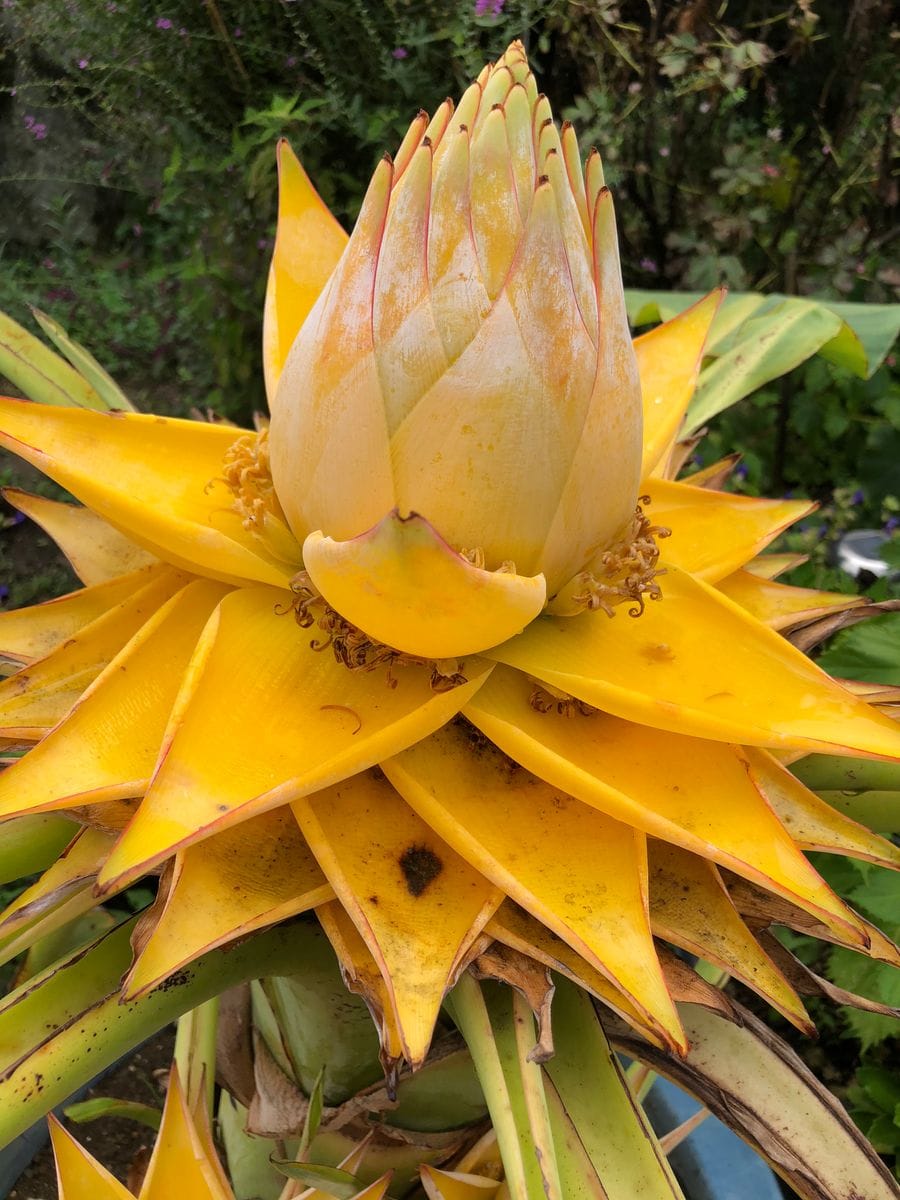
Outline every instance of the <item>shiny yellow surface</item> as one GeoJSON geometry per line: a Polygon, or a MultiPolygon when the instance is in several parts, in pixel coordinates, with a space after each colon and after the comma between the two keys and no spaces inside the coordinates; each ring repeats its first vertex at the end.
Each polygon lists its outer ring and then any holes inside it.
{"type": "Polygon", "coordinates": [[[772,756],[761,750],[748,749],[746,753],[752,779],[796,843],[804,849],[831,852],[871,861],[887,867],[900,868],[900,848],[887,839],[876,834],[828,804],[798,780],[772,756]]]}
{"type": "Polygon", "coordinates": [[[691,484],[653,478],[643,486],[650,499],[646,511],[653,524],[669,528],[672,534],[659,542],[662,561],[689,572],[699,578],[715,584],[755,557],[786,528],[809,513],[815,506],[809,501],[760,499],[691,486],[691,484]]]}
{"type": "Polygon", "coordinates": [[[43,658],[86,626],[120,605],[149,582],[167,573],[163,568],[147,568],[67,594],[56,599],[22,609],[15,609],[0,613],[0,654],[22,662],[43,658]]]}
{"type": "Polygon", "coordinates": [[[155,613],[143,605],[132,637],[66,713],[60,725],[30,752],[0,776],[0,816],[27,811],[42,811],[141,796],[152,774],[182,673],[186,670],[199,635],[226,588],[210,581],[196,581],[177,593],[155,613]]]}
{"type": "Polygon", "coordinates": [[[820,616],[862,606],[867,603],[866,597],[843,593],[833,593],[781,584],[745,568],[723,578],[717,584],[717,588],[758,620],[776,630],[787,629],[820,616]]]}
{"type": "Polygon", "coordinates": [[[455,1172],[448,1172],[425,1164],[420,1171],[421,1181],[429,1200],[493,1200],[501,1186],[500,1182],[483,1177],[455,1172]]]}
{"type": "Polygon", "coordinates": [[[278,178],[278,217],[276,237],[269,273],[263,320],[263,362],[267,395],[271,405],[291,345],[331,274],[348,240],[347,235],[322,201],[287,141],[282,139],[277,146],[278,178]]]}
{"type": "Polygon", "coordinates": [[[517,668],[627,720],[693,736],[757,745],[892,757],[900,754],[900,728],[835,683],[795,648],[723,596],[674,567],[664,576],[664,598],[648,605],[639,619],[630,619],[624,613],[609,620],[601,611],[573,618],[539,618],[519,637],[487,653],[489,657],[517,668]]]}
{"type": "Polygon", "coordinates": [[[694,392],[702,361],[703,351],[710,328],[724,296],[723,289],[716,289],[703,299],[673,318],[634,340],[634,344],[641,384],[643,403],[644,435],[642,465],[642,475],[646,477],[654,474],[665,458],[672,442],[678,432],[694,392]]]}
{"type": "Polygon", "coordinates": [[[330,901],[334,893],[305,842],[289,809],[283,808],[258,816],[177,853],[172,880],[158,921],[122,988],[128,997],[134,997],[156,985],[180,967],[209,950],[271,924],[330,901]]]}
{"type": "Polygon", "coordinates": [[[44,657],[36,660],[0,684],[0,735],[9,737],[40,738],[65,717],[74,703],[109,662],[166,600],[184,584],[184,577],[171,570],[164,570],[151,577],[151,581],[132,591],[129,597],[83,627],[44,657]]]}
{"type": "Polygon", "coordinates": [[[510,572],[478,569],[452,550],[423,518],[414,515],[404,518],[394,512],[363,536],[341,543],[315,532],[304,541],[304,565],[311,579],[330,605],[374,640],[416,656],[439,659],[477,653],[520,632],[541,611],[547,594],[543,576],[527,578],[510,572]]]}
{"type": "MultiPolygon", "coordinates": [[[[170,1076],[162,1122],[153,1150],[149,1166],[137,1200],[210,1200],[234,1200],[233,1193],[226,1183],[223,1171],[215,1155],[209,1130],[197,1127],[198,1114],[190,1111],[175,1068],[170,1076]]],[[[201,1111],[200,1119],[206,1121],[206,1113],[201,1111]]]]}
{"type": "Polygon", "coordinates": [[[336,663],[331,651],[311,649],[317,630],[300,630],[287,606],[291,597],[275,589],[249,588],[233,592],[224,599],[203,634],[184,680],[160,749],[160,764],[137,814],[110,857],[100,879],[103,885],[135,877],[180,848],[233,824],[355,774],[433,731],[453,716],[481,684],[490,665],[470,660],[469,682],[446,692],[434,692],[427,669],[397,668],[391,688],[386,669],[355,673],[336,663]],[[252,714],[252,753],[248,752],[248,714],[252,714]]]}
{"type": "Polygon", "coordinates": [[[132,1193],[86,1151],[52,1114],[48,1120],[56,1165],[59,1194],[59,1200],[134,1200],[132,1193]]]}
{"type": "Polygon", "coordinates": [[[486,932],[502,943],[515,949],[572,980],[617,1012],[655,1045],[664,1045],[665,1041],[658,1032],[658,1028],[646,1013],[637,1010],[626,995],[610,981],[608,977],[593,967],[569,945],[529,913],[510,900],[506,900],[487,924],[486,932]]]}
{"type": "Polygon", "coordinates": [[[803,1031],[809,1033],[813,1028],[800,998],[761,948],[750,930],[735,910],[715,866],[698,856],[666,843],[651,840],[649,845],[650,903],[651,924],[657,935],[683,949],[719,966],[756,991],[803,1031]]]}
{"type": "Polygon", "coordinates": [[[66,556],[78,576],[88,587],[106,582],[154,563],[154,556],[127,538],[89,508],[57,501],[11,488],[3,489],[4,498],[27,516],[39,524],[54,540],[66,556]]]}
{"type": "Polygon", "coordinates": [[[92,412],[84,409],[54,408],[0,396],[0,444],[33,464],[137,543],[170,562],[228,581],[243,580],[286,584],[296,569],[265,557],[259,540],[242,527],[241,518],[230,510],[234,497],[221,479],[225,454],[237,437],[234,427],[138,414],[92,412]]]}
{"type": "Polygon", "coordinates": [[[586,716],[536,712],[529,702],[531,684],[516,672],[497,670],[464,711],[466,716],[508,755],[551,784],[624,823],[713,860],[814,912],[824,910],[856,929],[854,918],[802,855],[749,779],[746,759],[736,747],[649,729],[600,712],[586,716]]]}
{"type": "Polygon", "coordinates": [[[683,1044],[678,1019],[664,982],[651,937],[646,907],[645,836],[554,789],[506,760],[486,742],[473,745],[463,730],[449,726],[381,766],[403,797],[438,834],[505,893],[540,920],[622,989],[638,1009],[647,1012],[666,1032],[671,1043],[683,1044]]]}
{"type": "Polygon", "coordinates": [[[375,959],[390,990],[407,1061],[417,1066],[424,1061],[443,997],[455,979],[466,951],[503,898],[501,892],[442,841],[380,774],[368,772],[294,802],[292,808],[309,846],[375,959]]]}

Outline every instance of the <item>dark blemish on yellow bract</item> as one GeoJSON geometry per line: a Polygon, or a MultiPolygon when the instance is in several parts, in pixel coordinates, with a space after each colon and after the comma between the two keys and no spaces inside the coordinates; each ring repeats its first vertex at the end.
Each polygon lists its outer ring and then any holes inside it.
{"type": "Polygon", "coordinates": [[[406,883],[407,889],[412,896],[419,898],[443,869],[443,862],[429,847],[412,845],[403,852],[399,859],[399,864],[406,883]]]}

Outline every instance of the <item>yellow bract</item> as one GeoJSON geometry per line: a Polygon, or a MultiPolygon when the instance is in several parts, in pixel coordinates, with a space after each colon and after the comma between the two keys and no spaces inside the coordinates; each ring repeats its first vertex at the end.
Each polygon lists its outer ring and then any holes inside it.
{"type": "MultiPolygon", "coordinates": [[[[190,1111],[177,1072],[172,1070],[162,1121],[148,1169],[137,1200],[228,1200],[235,1199],[218,1161],[210,1130],[203,1114],[190,1111]]],[[[132,1194],[90,1155],[56,1120],[51,1117],[51,1134],[56,1161],[60,1200],[132,1200],[132,1194]]]]}
{"type": "MultiPolygon", "coordinates": [[[[0,779],[0,817],[62,808],[101,828],[77,903],[163,867],[162,886],[125,989],[138,995],[208,949],[314,907],[346,973],[376,1013],[386,1058],[424,1059],[443,997],[462,969],[494,939],[576,979],[658,1045],[686,1046],[674,1001],[684,984],[655,935],[724,965],[802,1026],[807,1022],[793,990],[749,932],[766,910],[888,959],[897,951],[832,893],[801,852],[809,847],[898,866],[897,850],[809,794],[769,750],[900,757],[898,726],[817,668],[775,631],[858,602],[770,582],[791,561],[758,553],[807,506],[710,490],[729,464],[676,483],[678,429],[695,385],[719,292],[631,344],[625,319],[612,204],[596,154],[582,172],[573,130],[558,131],[517,44],[460,99],[414,121],[395,159],[379,164],[348,244],[286,146],[281,146],[279,227],[267,294],[265,352],[273,424],[257,437],[226,426],[0,401],[0,439],[75,493],[87,509],[17,498],[58,539],[89,586],[67,598],[0,617],[0,652],[19,669],[0,685],[0,736],[38,744],[0,779]],[[648,525],[669,527],[658,577],[649,533],[638,548],[636,499],[649,494],[648,525]],[[629,572],[654,580],[641,606],[629,572]],[[621,604],[590,607],[622,585],[621,604]]],[[[115,1188],[57,1133],[72,1188],[115,1188]]],[[[434,1197],[490,1193],[490,1186],[432,1171],[424,1185],[434,1197]]],[[[45,899],[67,873],[51,871],[32,894],[45,899]]]]}

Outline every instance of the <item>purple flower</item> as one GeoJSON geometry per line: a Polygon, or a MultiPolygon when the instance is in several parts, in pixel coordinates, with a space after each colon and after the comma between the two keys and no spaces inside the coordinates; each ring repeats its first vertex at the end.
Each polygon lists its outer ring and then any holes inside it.
{"type": "Polygon", "coordinates": [[[233,31],[233,36],[236,38],[243,38],[243,32],[241,28],[235,27],[233,31]]]}
{"type": "Polygon", "coordinates": [[[885,532],[890,533],[899,528],[900,528],[900,517],[892,516],[885,521],[883,528],[885,532]]]}
{"type": "Polygon", "coordinates": [[[490,11],[491,15],[496,16],[500,16],[506,0],[476,0],[474,8],[474,13],[477,18],[485,15],[490,11]]]}
{"type": "Polygon", "coordinates": [[[173,27],[173,23],[170,18],[162,17],[158,17],[155,23],[156,28],[162,30],[168,30],[173,27]]]}
{"type": "Polygon", "coordinates": [[[0,601],[8,599],[9,595],[9,588],[5,585],[0,585],[0,601]]]}
{"type": "Polygon", "coordinates": [[[821,152],[823,156],[829,156],[832,152],[830,145],[826,144],[821,147],[821,152]]]}
{"type": "Polygon", "coordinates": [[[655,260],[649,257],[645,257],[640,260],[639,265],[641,269],[651,274],[657,274],[659,269],[655,260]]]}
{"type": "Polygon", "coordinates": [[[668,158],[671,152],[669,146],[662,146],[659,150],[659,156],[664,158],[668,158]]]}
{"type": "Polygon", "coordinates": [[[284,63],[287,68],[293,68],[297,63],[297,58],[294,56],[289,56],[284,63]]]}
{"type": "Polygon", "coordinates": [[[401,60],[408,57],[408,50],[403,47],[397,47],[390,52],[395,60],[401,60]]]}
{"type": "Polygon", "coordinates": [[[86,58],[82,58],[78,60],[77,66],[82,70],[86,69],[89,64],[89,59],[86,58]]]}
{"type": "Polygon", "coordinates": [[[863,489],[856,489],[850,498],[850,504],[857,505],[863,503],[865,496],[863,489]]]}
{"type": "Polygon", "coordinates": [[[736,467],[734,473],[736,478],[742,480],[746,478],[748,474],[748,469],[746,465],[740,462],[736,467]]]}

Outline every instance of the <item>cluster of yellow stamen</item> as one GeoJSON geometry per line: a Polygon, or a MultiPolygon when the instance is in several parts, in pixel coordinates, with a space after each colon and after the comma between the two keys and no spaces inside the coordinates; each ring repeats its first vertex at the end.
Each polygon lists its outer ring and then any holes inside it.
{"type": "Polygon", "coordinates": [[[630,536],[615,544],[602,554],[598,567],[591,571],[585,571],[576,576],[567,587],[572,605],[580,609],[592,611],[600,609],[612,618],[616,606],[624,602],[632,601],[635,605],[629,609],[629,616],[638,617],[643,613],[646,600],[659,600],[663,594],[657,579],[666,572],[657,566],[659,551],[656,539],[670,536],[671,530],[661,526],[653,526],[640,505],[650,503],[650,496],[641,496],[634,514],[630,536]]]}
{"type": "Polygon", "coordinates": [[[413,666],[428,668],[431,674],[431,688],[437,692],[446,692],[468,680],[463,672],[464,663],[456,659],[429,660],[402,652],[372,639],[363,631],[348,621],[327,604],[306,572],[301,571],[292,579],[291,588],[294,598],[290,607],[299,626],[304,629],[315,627],[324,634],[324,639],[315,638],[309,643],[313,650],[324,651],[330,648],[337,662],[350,670],[372,671],[380,667],[387,667],[387,684],[392,688],[397,686],[397,680],[393,673],[395,668],[413,666]]]}
{"type": "Polygon", "coordinates": [[[223,462],[223,479],[235,497],[232,508],[241,518],[245,529],[261,533],[265,529],[267,517],[274,516],[283,521],[283,516],[273,485],[269,460],[268,427],[263,427],[258,432],[248,433],[238,438],[226,453],[223,462]]]}

